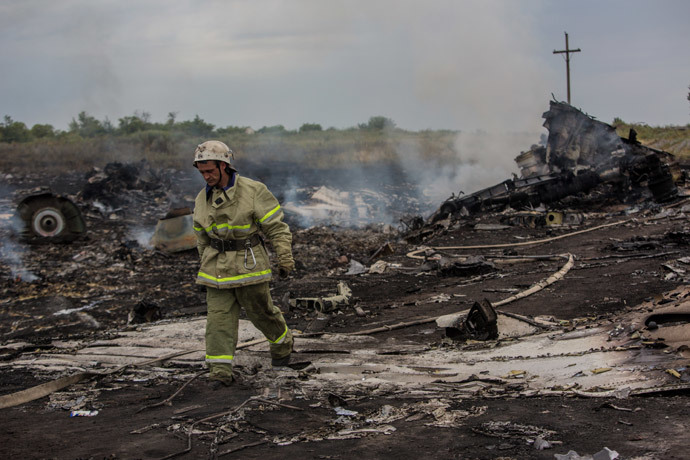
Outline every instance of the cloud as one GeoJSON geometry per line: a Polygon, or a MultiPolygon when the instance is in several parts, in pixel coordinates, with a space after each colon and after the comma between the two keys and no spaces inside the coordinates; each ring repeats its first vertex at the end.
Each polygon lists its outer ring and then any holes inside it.
{"type": "MultiPolygon", "coordinates": [[[[577,60],[578,79],[574,84],[579,97],[597,92],[596,76],[607,71],[602,62],[615,66],[615,51],[586,41],[586,37],[611,34],[621,39],[618,27],[635,33],[644,19],[632,15],[612,29],[615,7],[587,1],[581,9],[572,9],[567,2],[491,0],[477,1],[344,0],[176,1],[153,0],[145,2],[67,0],[59,1],[5,1],[0,7],[0,58],[2,62],[0,95],[9,114],[28,123],[49,122],[61,128],[81,110],[113,120],[143,109],[162,121],[169,111],[177,111],[181,120],[197,115],[221,127],[230,124],[255,126],[281,124],[295,129],[305,122],[317,122],[326,126],[349,127],[376,115],[388,116],[407,129],[446,128],[469,130],[536,130],[552,92],[564,93],[562,62],[550,52],[560,45],[563,27],[575,27],[574,42],[585,50],[577,60]]],[[[663,21],[683,4],[662,2],[670,11],[649,19],[660,36],[673,40],[676,22],[664,32],[663,21]]],[[[675,74],[687,75],[688,63],[679,56],[675,74]]],[[[641,15],[657,7],[636,3],[641,15]]],[[[608,106],[614,97],[622,98],[616,91],[609,91],[608,106]]],[[[643,60],[632,65],[636,71],[645,68],[643,60]]]]}

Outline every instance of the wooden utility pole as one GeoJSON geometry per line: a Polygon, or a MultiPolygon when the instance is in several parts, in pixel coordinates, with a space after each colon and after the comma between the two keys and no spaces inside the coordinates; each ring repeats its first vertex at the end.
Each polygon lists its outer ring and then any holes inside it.
{"type": "Polygon", "coordinates": [[[569,49],[568,36],[567,32],[565,32],[565,41],[566,45],[565,50],[554,50],[552,54],[561,54],[565,53],[566,66],[567,78],[567,100],[568,104],[571,104],[570,76],[570,53],[581,52],[580,48],[574,49],[569,49]]]}

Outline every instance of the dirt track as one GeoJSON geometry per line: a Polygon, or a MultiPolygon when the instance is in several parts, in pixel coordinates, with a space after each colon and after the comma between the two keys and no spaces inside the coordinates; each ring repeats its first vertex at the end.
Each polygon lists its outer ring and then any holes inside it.
{"type": "MultiPolygon", "coordinates": [[[[591,455],[608,446],[624,458],[687,459],[685,437],[689,424],[687,391],[665,391],[646,396],[586,397],[556,388],[570,382],[554,382],[548,392],[529,393],[529,382],[490,372],[453,377],[476,384],[469,392],[465,383],[443,382],[413,386],[393,380],[373,384],[362,382],[380,370],[327,379],[328,370],[358,358],[364,367],[370,360],[345,346],[303,345],[296,341],[294,361],[316,363],[316,371],[281,374],[270,369],[267,353],[253,348],[238,352],[243,384],[214,392],[198,377],[167,406],[139,410],[163,400],[203,368],[200,361],[182,368],[172,363],[146,372],[132,370],[78,384],[45,398],[2,410],[2,452],[6,458],[161,458],[187,449],[189,427],[197,421],[190,451],[179,458],[207,457],[242,447],[242,458],[281,458],[289,456],[312,458],[372,458],[404,456],[443,458],[553,458],[570,450],[591,455]],[[199,423],[206,417],[233,409],[256,396],[234,415],[199,423]],[[74,408],[100,411],[95,417],[68,417],[74,408]],[[553,444],[550,449],[536,450],[533,442],[540,436],[553,444]],[[337,414],[337,406],[356,413],[337,414]]],[[[136,210],[112,218],[87,211],[89,237],[66,245],[26,246],[23,267],[38,277],[31,283],[3,264],[0,327],[3,371],[0,380],[0,396],[61,376],[59,371],[12,364],[29,358],[70,352],[69,343],[78,348],[146,325],[127,325],[127,314],[143,300],[158,306],[163,321],[186,321],[204,314],[203,292],[192,283],[197,266],[194,250],[170,256],[128,242],[136,210]]],[[[318,228],[295,231],[294,248],[298,269],[290,279],[273,281],[273,298],[282,306],[290,328],[303,332],[353,332],[466,310],[477,300],[499,301],[555,273],[563,264],[562,259],[493,266],[482,272],[443,271],[435,264],[405,257],[420,245],[406,243],[401,234],[373,230],[337,230],[318,228]],[[302,308],[289,308],[284,299],[333,295],[338,281],[346,281],[353,291],[353,305],[325,314],[302,308]],[[382,274],[346,275],[350,259],[372,265],[371,255],[389,240],[395,252],[380,258],[392,265],[382,274]]],[[[422,243],[427,246],[464,246],[534,241],[620,220],[626,223],[540,245],[491,250],[442,251],[443,255],[522,256],[573,254],[577,262],[564,278],[536,294],[506,305],[501,310],[557,323],[563,332],[614,326],[644,301],[650,310],[680,298],[667,294],[685,283],[683,258],[690,256],[690,226],[681,206],[649,208],[630,214],[633,206],[599,202],[589,208],[583,225],[573,228],[512,228],[488,231],[475,229],[475,224],[497,224],[500,216],[491,214],[450,223],[422,243]]],[[[376,355],[412,359],[415,354],[509,349],[516,339],[463,344],[452,341],[432,322],[375,334],[376,355]]],[[[675,348],[658,349],[639,346],[639,361],[627,364],[644,379],[653,378],[672,384],[688,382],[687,357],[675,348]],[[658,359],[673,358],[679,378],[666,373],[658,359]]],[[[151,224],[163,201],[140,214],[137,224],[151,224]]],[[[602,388],[581,388],[593,392],[607,389],[602,388]]]]}

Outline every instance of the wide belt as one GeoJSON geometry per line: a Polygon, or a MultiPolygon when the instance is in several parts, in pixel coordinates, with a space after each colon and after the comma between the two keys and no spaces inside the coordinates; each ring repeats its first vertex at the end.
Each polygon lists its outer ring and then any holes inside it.
{"type": "Polygon", "coordinates": [[[260,235],[255,233],[248,238],[239,240],[226,240],[214,238],[210,238],[210,246],[215,249],[220,253],[231,251],[236,251],[252,247],[264,243],[260,235]]]}

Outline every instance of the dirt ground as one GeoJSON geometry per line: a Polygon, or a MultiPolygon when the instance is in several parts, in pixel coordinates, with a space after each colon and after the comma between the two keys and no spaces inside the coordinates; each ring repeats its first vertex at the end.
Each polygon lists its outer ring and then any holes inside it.
{"type": "MultiPolygon", "coordinates": [[[[463,391],[460,384],[365,386],[352,382],[313,389],[316,376],[305,371],[284,375],[270,368],[268,354],[242,349],[260,364],[252,367],[236,366],[242,381],[214,392],[207,386],[202,362],[186,367],[158,363],[166,372],[142,376],[129,370],[80,382],[44,398],[0,410],[0,454],[5,458],[211,458],[234,455],[243,458],[379,458],[548,459],[573,450],[584,457],[609,448],[625,459],[688,459],[686,436],[690,426],[688,390],[652,392],[620,399],[614,396],[587,397],[568,392],[523,392],[519,383],[503,385],[502,391],[463,391]],[[69,417],[74,409],[99,412],[93,417],[69,417]],[[148,408],[167,399],[186,384],[170,403],[148,408]],[[543,439],[551,445],[539,451],[543,439]]],[[[558,324],[567,331],[615,323],[617,318],[644,302],[655,307],[674,299],[670,292],[684,284],[690,252],[690,226],[682,198],[662,206],[646,202],[622,203],[594,196],[576,203],[585,220],[575,227],[480,227],[499,224],[503,214],[483,214],[429,226],[427,236],[420,240],[389,226],[373,225],[363,229],[311,228],[294,230],[294,253],[298,268],[289,279],[272,281],[272,294],[292,329],[301,333],[350,333],[458,312],[485,298],[494,304],[561,270],[565,260],[542,258],[506,265],[486,262],[493,257],[573,255],[575,262],[564,278],[531,295],[501,307],[503,311],[558,324]],[[326,313],[290,305],[288,299],[333,296],[341,280],[353,290],[350,304],[326,313]],[[497,248],[430,251],[426,261],[406,256],[421,247],[472,246],[535,242],[617,222],[621,223],[539,244],[497,248]],[[381,259],[389,265],[383,273],[347,274],[354,259],[368,267],[381,259]],[[483,256],[476,265],[442,264],[460,255],[483,256]],[[394,252],[375,253],[388,242],[394,252]]],[[[48,353],[66,351],[65,344],[104,341],[142,326],[131,318],[136,311],[154,312],[153,321],[187,321],[204,315],[204,291],[192,283],[198,268],[196,251],[165,254],[137,242],[135,232],[151,228],[173,201],[185,201],[196,185],[188,180],[189,193],[174,198],[137,186],[120,197],[124,202],[105,213],[83,196],[85,178],[79,175],[55,177],[39,174],[4,177],[7,189],[24,189],[41,183],[75,198],[87,219],[88,235],[68,244],[25,245],[3,229],[4,246],[15,245],[18,258],[2,261],[0,285],[0,397],[66,375],[55,369],[41,369],[12,363],[48,353]]],[[[416,350],[502,349],[506,340],[454,342],[433,321],[376,333],[381,354],[412,353],[416,350]]],[[[319,358],[319,350],[303,346],[297,339],[292,361],[306,364],[319,358]]],[[[671,384],[690,381],[690,371],[681,366],[676,377],[652,366],[671,384]]],[[[673,347],[655,352],[676,355],[673,347]]],[[[173,174],[166,180],[187,181],[173,174]]]]}

